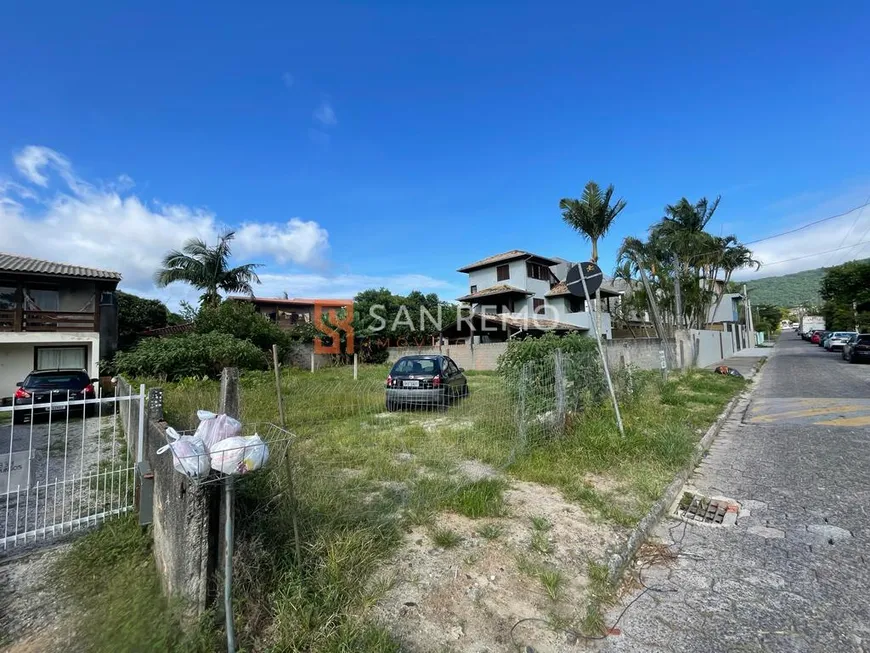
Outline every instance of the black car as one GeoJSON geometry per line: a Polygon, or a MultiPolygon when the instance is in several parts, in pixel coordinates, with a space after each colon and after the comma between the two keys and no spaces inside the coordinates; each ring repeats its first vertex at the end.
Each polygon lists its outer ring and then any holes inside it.
{"type": "Polygon", "coordinates": [[[414,355],[400,358],[393,366],[386,380],[386,408],[391,411],[408,406],[446,406],[459,397],[467,396],[469,392],[467,381],[462,368],[458,367],[451,358],[441,355],[414,355]]]}
{"type": "MultiPolygon", "coordinates": [[[[50,371],[33,371],[22,382],[18,382],[13,399],[16,408],[13,412],[15,422],[27,421],[34,415],[67,411],[66,402],[96,399],[95,383],[99,380],[93,379],[83,370],[52,370],[50,371]]],[[[86,415],[93,415],[95,404],[83,405],[69,406],[69,413],[82,412],[83,407],[86,415]]]]}
{"type": "Polygon", "coordinates": [[[860,334],[849,341],[844,348],[844,358],[851,363],[857,363],[863,361],[870,361],[870,334],[860,334]]]}

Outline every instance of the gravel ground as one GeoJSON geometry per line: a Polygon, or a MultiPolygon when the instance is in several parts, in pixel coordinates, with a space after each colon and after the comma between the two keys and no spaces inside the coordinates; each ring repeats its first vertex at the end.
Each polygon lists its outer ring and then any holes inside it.
{"type": "Polygon", "coordinates": [[[625,611],[614,634],[594,647],[601,651],[646,653],[682,651],[807,651],[870,652],[870,527],[868,523],[870,499],[870,366],[846,364],[838,354],[829,354],[789,333],[783,335],[762,372],[748,414],[733,416],[690,481],[701,493],[734,498],[742,507],[735,527],[689,525],[670,519],[659,525],[657,535],[677,557],[642,569],[643,583],[659,590],[631,592],[606,618],[611,625],[630,601],[638,600],[625,611]]]}
{"type": "MultiPolygon", "coordinates": [[[[31,488],[10,488],[9,498],[0,495],[0,536],[7,537],[37,529],[50,528],[55,524],[118,507],[128,490],[129,481],[125,472],[132,464],[122,452],[119,438],[121,433],[120,422],[110,415],[87,418],[56,416],[50,421],[44,417],[33,424],[3,425],[0,429],[0,460],[9,461],[10,444],[12,452],[32,452],[29,459],[31,488]],[[98,477],[93,475],[99,471],[107,472],[98,477]]],[[[15,548],[9,542],[7,547],[0,546],[0,556],[15,548]]],[[[5,494],[6,486],[0,489],[5,494]]]]}

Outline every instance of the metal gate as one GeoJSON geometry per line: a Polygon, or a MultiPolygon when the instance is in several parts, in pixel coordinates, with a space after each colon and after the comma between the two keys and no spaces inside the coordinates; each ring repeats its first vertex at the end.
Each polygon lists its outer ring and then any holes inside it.
{"type": "Polygon", "coordinates": [[[68,393],[45,404],[0,406],[0,520],[0,543],[4,550],[98,524],[106,519],[134,509],[135,481],[134,464],[141,459],[145,413],[145,388],[142,384],[135,395],[130,385],[117,383],[113,396],[107,396],[98,388],[96,399],[70,400],[68,393]]]}

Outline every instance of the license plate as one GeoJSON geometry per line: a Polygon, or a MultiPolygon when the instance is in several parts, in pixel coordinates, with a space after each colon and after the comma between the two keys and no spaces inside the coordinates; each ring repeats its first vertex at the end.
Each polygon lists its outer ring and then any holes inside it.
{"type": "Polygon", "coordinates": [[[404,381],[403,383],[403,387],[408,388],[419,388],[420,382],[416,380],[412,380],[414,381],[404,381]]]}

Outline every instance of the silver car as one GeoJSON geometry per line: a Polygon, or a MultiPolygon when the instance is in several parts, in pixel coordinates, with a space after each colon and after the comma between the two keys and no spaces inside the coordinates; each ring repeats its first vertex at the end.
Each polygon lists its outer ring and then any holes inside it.
{"type": "Polygon", "coordinates": [[[856,335],[856,332],[833,332],[825,339],[825,349],[828,351],[835,351],[842,350],[849,339],[856,335]]]}

